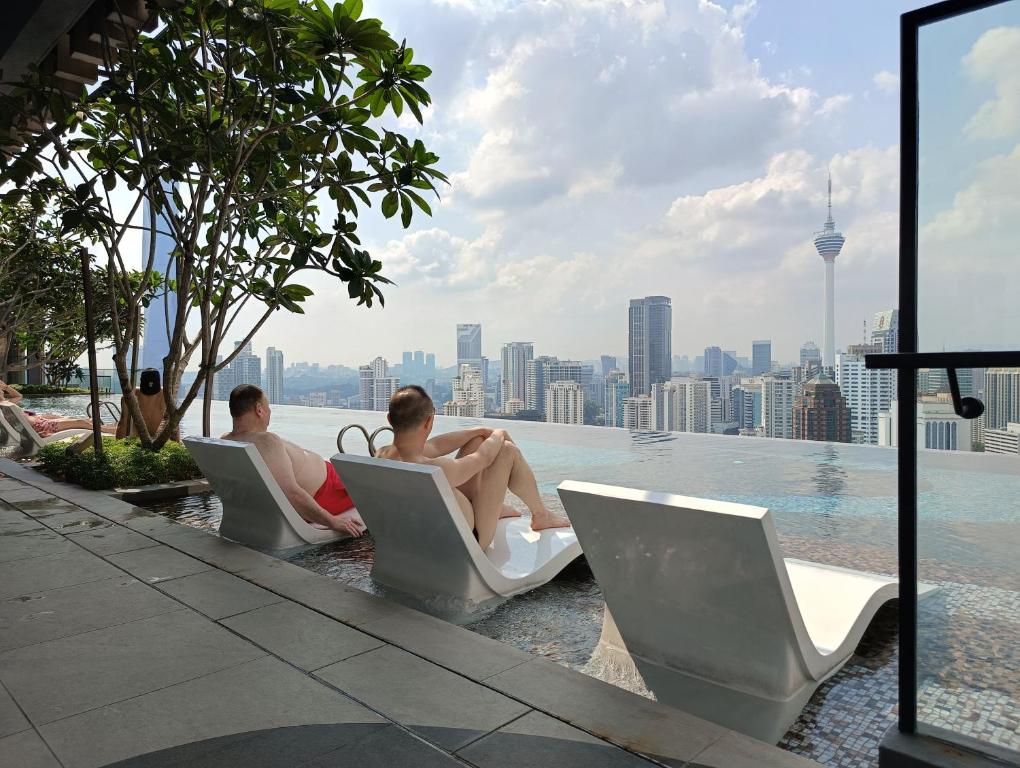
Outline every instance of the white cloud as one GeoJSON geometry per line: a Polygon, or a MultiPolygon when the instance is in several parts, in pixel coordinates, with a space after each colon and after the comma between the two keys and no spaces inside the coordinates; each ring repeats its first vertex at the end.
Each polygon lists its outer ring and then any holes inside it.
{"type": "Polygon", "coordinates": [[[842,111],[851,102],[853,98],[851,94],[837,94],[826,99],[816,111],[816,115],[824,118],[831,117],[842,111]]]}
{"type": "Polygon", "coordinates": [[[971,50],[963,59],[963,68],[974,81],[993,83],[997,97],[985,102],[964,127],[964,134],[973,139],[995,139],[1011,137],[1020,131],[1020,58],[1016,55],[1020,47],[1020,27],[999,27],[987,31],[980,37],[971,50]]]}
{"type": "Polygon", "coordinates": [[[882,70],[875,74],[873,78],[873,82],[880,91],[891,94],[895,94],[899,91],[900,83],[899,75],[887,70],[882,70]]]}

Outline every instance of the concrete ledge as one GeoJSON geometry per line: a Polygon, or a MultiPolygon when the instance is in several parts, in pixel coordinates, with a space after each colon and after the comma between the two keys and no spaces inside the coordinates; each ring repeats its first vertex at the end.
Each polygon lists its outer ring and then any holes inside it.
{"type": "Polygon", "coordinates": [[[169,500],[186,496],[212,491],[212,485],[205,479],[196,479],[144,486],[133,488],[116,488],[107,494],[122,501],[134,504],[156,501],[169,500]]]}

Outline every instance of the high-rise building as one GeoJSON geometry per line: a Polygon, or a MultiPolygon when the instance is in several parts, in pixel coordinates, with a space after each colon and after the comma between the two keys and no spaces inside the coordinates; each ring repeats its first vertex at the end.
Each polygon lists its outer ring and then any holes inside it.
{"type": "Polygon", "coordinates": [[[402,354],[402,373],[405,378],[411,376],[413,373],[413,352],[409,351],[404,351],[402,354]]]}
{"type": "MultiPolygon", "coordinates": [[[[168,214],[164,211],[155,214],[155,227],[151,229],[147,227],[142,231],[142,253],[147,255],[151,252],[154,257],[154,270],[165,277],[163,289],[153,296],[144,313],[143,342],[141,348],[141,368],[156,368],[163,375],[165,357],[169,354],[177,312],[177,293],[168,287],[176,274],[174,252],[177,246],[176,238],[171,234],[174,230],[169,224],[168,214]]],[[[165,193],[164,197],[170,207],[170,213],[177,214],[173,199],[174,183],[162,182],[165,193]]],[[[147,225],[152,219],[153,214],[147,196],[143,204],[143,220],[147,225]]]]}
{"type": "Polygon", "coordinates": [[[792,413],[796,390],[796,385],[791,379],[781,378],[774,375],[766,375],[761,378],[762,398],[762,424],[763,432],[766,437],[793,438],[792,413]]]}
{"type": "Polygon", "coordinates": [[[955,411],[950,394],[946,392],[921,396],[917,404],[917,444],[919,448],[935,450],[947,450],[968,452],[972,451],[972,428],[971,421],[958,416],[955,411]]]}
{"type": "Polygon", "coordinates": [[[510,399],[516,399],[525,400],[527,389],[527,363],[534,359],[534,348],[532,342],[511,342],[504,345],[502,349],[501,362],[500,402],[504,403],[510,399]]]}
{"type": "Polygon", "coordinates": [[[805,385],[803,394],[795,399],[792,414],[793,439],[832,442],[850,442],[851,435],[850,416],[846,401],[840,392],[840,387],[831,379],[821,374],[812,379],[805,385]]]}
{"type": "Polygon", "coordinates": [[[563,360],[550,356],[541,356],[525,362],[525,402],[528,410],[546,412],[545,391],[550,384],[559,381],[574,381],[580,384],[587,400],[594,400],[593,385],[594,370],[592,365],[573,360],[563,360]]]}
{"type": "Polygon", "coordinates": [[[614,356],[602,355],[600,360],[601,364],[601,372],[604,377],[610,372],[609,371],[617,369],[617,358],[614,356]]]}
{"type": "Polygon", "coordinates": [[[434,378],[436,371],[436,359],[434,353],[427,353],[425,356],[425,374],[426,378],[434,378]]]}
{"type": "Polygon", "coordinates": [[[886,354],[898,352],[899,348],[898,340],[899,334],[899,309],[891,309],[876,313],[874,317],[871,335],[871,343],[881,345],[881,352],[886,354]]]}
{"type": "Polygon", "coordinates": [[[771,371],[772,357],[771,340],[757,340],[752,342],[752,374],[759,375],[771,371]]]}
{"type": "Polygon", "coordinates": [[[719,377],[723,375],[723,351],[717,346],[705,347],[704,356],[703,371],[706,376],[719,377]]]}
{"type": "Polygon", "coordinates": [[[879,413],[889,410],[891,401],[895,398],[895,380],[891,369],[868,369],[865,365],[865,356],[882,352],[881,344],[868,344],[850,345],[847,351],[838,353],[835,372],[839,390],[846,401],[851,413],[851,442],[879,445],[879,413]]]}
{"type": "Polygon", "coordinates": [[[561,380],[552,383],[546,388],[545,397],[546,404],[545,415],[545,421],[550,423],[567,424],[584,424],[584,411],[585,393],[581,385],[574,381],[566,380],[561,380]]]}
{"type": "Polygon", "coordinates": [[[821,367],[822,361],[821,352],[816,344],[812,341],[806,341],[800,349],[800,366],[803,370],[805,375],[809,375],[811,371],[821,367]]]}
{"type": "Polygon", "coordinates": [[[761,413],[762,393],[760,381],[754,379],[751,384],[745,380],[739,384],[732,386],[730,393],[730,418],[737,423],[738,429],[749,430],[755,429],[761,425],[761,413]]]}
{"type": "Polygon", "coordinates": [[[984,422],[985,430],[1006,428],[1010,422],[1020,422],[1020,368],[988,368],[985,373],[984,398],[985,409],[984,422]]]}
{"type": "Polygon", "coordinates": [[[669,380],[672,372],[671,332],[672,322],[671,300],[664,296],[649,296],[642,299],[631,299],[629,309],[629,343],[628,354],[629,378],[633,395],[650,394],[652,384],[669,380]]]}
{"type": "Polygon", "coordinates": [[[416,376],[424,376],[425,372],[425,353],[421,350],[415,350],[412,358],[416,376]]]}
{"type": "MultiPolygon", "coordinates": [[[[250,340],[242,348],[230,364],[232,388],[243,384],[251,384],[262,387],[261,362],[259,357],[252,352],[252,344],[250,340]]],[[[235,350],[241,346],[241,342],[235,342],[235,350]]]]}
{"type": "Polygon", "coordinates": [[[648,394],[624,398],[624,405],[623,426],[628,429],[636,431],[650,431],[654,429],[655,417],[655,411],[654,402],[648,394]]]}
{"type": "Polygon", "coordinates": [[[986,453],[1020,455],[1020,423],[1010,422],[1005,429],[988,429],[984,431],[983,440],[984,449],[986,453]]]}
{"type": "Polygon", "coordinates": [[[383,357],[377,357],[370,363],[359,367],[359,391],[362,410],[387,411],[390,399],[400,384],[399,378],[389,376],[388,363],[383,357]]]}
{"type": "Polygon", "coordinates": [[[451,400],[443,405],[443,415],[480,418],[484,416],[485,408],[485,399],[481,371],[466,362],[459,367],[459,375],[453,379],[451,400]]]}
{"type": "MultiPolygon", "coordinates": [[[[214,399],[221,400],[229,400],[229,395],[235,385],[231,367],[229,365],[214,373],[212,385],[214,399]]],[[[217,355],[216,360],[217,365],[221,364],[223,359],[223,355],[217,355]]]]}
{"type": "Polygon", "coordinates": [[[722,376],[729,376],[733,375],[737,368],[740,367],[740,361],[735,350],[728,351],[724,350],[722,354],[722,376]]]}
{"type": "Polygon", "coordinates": [[[832,184],[830,175],[828,182],[828,215],[821,231],[815,233],[813,242],[815,247],[825,264],[825,278],[823,299],[824,305],[823,344],[823,366],[831,370],[835,364],[835,324],[834,301],[834,263],[846,241],[842,233],[836,231],[835,224],[832,215],[832,184]]]}
{"type": "Polygon", "coordinates": [[[709,380],[677,377],[668,382],[653,385],[653,395],[656,429],[671,431],[706,433],[711,430],[711,389],[709,380]]]}
{"type": "Polygon", "coordinates": [[[607,427],[622,427],[624,423],[624,400],[630,396],[629,382],[625,373],[617,370],[611,370],[605,375],[604,385],[605,389],[604,422],[607,427]]]}
{"type": "Polygon", "coordinates": [[[283,381],[284,359],[282,351],[269,346],[266,351],[266,367],[264,388],[268,399],[271,404],[281,404],[285,402],[283,381]]]}
{"type": "Polygon", "coordinates": [[[457,324],[457,362],[458,372],[463,364],[468,364],[482,372],[482,328],[480,324],[457,324]]]}
{"type": "Polygon", "coordinates": [[[523,400],[516,398],[511,398],[503,402],[502,407],[503,413],[513,416],[516,416],[520,411],[525,410],[525,404],[523,400]]]}

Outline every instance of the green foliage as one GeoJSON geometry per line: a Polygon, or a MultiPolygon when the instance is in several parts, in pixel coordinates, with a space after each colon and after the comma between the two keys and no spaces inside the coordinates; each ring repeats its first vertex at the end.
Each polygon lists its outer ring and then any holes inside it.
{"type": "Polygon", "coordinates": [[[81,388],[75,387],[44,385],[12,385],[13,388],[19,391],[22,395],[31,396],[72,395],[76,395],[89,394],[89,390],[81,388]]]}
{"type": "MultiPolygon", "coordinates": [[[[400,216],[402,227],[409,227],[415,210],[432,215],[425,197],[447,178],[436,168],[439,158],[424,145],[386,127],[381,118],[409,111],[419,123],[432,100],[422,84],[431,74],[405,43],[394,40],[377,19],[362,18],[362,0],[346,0],[330,6],[321,0],[183,0],[146,4],[158,14],[158,32],[129,40],[98,94],[67,94],[42,73],[0,98],[0,134],[28,114],[49,114],[54,121],[9,158],[0,153],[0,184],[8,189],[1,197],[10,203],[54,209],[62,238],[107,251],[109,314],[114,316],[114,360],[124,390],[130,389],[128,356],[136,343],[144,295],[130,283],[125,267],[136,255],[122,252],[131,222],[111,200],[149,201],[152,213],[142,224],[175,240],[174,279],[158,281],[178,291],[179,315],[170,318],[171,348],[164,374],[170,392],[196,353],[200,373],[166,422],[155,445],[167,439],[210,374],[230,363],[235,354],[216,355],[225,337],[250,337],[275,310],[300,313],[312,291],[299,280],[308,269],[335,277],[359,305],[383,304],[383,264],[363,248],[357,231],[359,215],[376,200],[385,218],[400,216]],[[259,320],[249,333],[232,324],[242,308],[260,305],[259,320]],[[338,214],[333,222],[322,221],[318,200],[334,200],[338,214]]],[[[143,255],[142,286],[151,284],[152,253],[143,255]]]]}
{"type": "Polygon", "coordinates": [[[46,474],[96,490],[140,486],[200,478],[201,472],[184,446],[176,442],[169,441],[158,451],[144,450],[136,438],[119,440],[104,436],[104,455],[97,458],[91,446],[78,455],[67,451],[68,442],[54,443],[43,448],[37,455],[46,474]]]}

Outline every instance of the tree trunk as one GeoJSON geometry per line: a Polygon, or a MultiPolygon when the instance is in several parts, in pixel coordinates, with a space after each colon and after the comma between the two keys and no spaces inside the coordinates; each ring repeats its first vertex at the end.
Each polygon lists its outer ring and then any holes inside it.
{"type": "Polygon", "coordinates": [[[80,253],[82,264],[82,276],[84,296],[88,353],[93,432],[93,444],[96,457],[101,457],[103,453],[103,441],[101,429],[101,416],[99,408],[98,376],[95,334],[93,316],[93,290],[90,267],[90,257],[88,251],[82,247],[80,253]]]}

